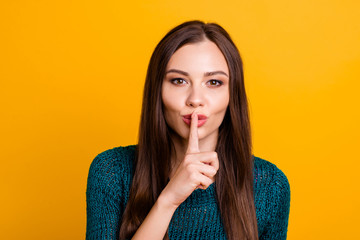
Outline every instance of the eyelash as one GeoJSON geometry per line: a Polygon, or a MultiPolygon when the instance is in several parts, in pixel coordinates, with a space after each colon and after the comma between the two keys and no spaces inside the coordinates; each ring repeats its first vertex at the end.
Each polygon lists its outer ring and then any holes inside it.
{"type": "MultiPolygon", "coordinates": [[[[176,81],[180,81],[180,80],[185,82],[185,80],[181,78],[176,78],[169,80],[172,81],[170,82],[176,85],[183,85],[181,84],[183,83],[177,84],[176,81]]],[[[212,79],[207,82],[210,82],[215,81],[216,83],[216,85],[209,85],[212,86],[219,86],[223,85],[223,82],[219,80],[213,79],[212,79]]]]}
{"type": "Polygon", "coordinates": [[[176,78],[169,80],[172,81],[170,82],[176,85],[182,85],[180,84],[182,83],[178,84],[176,82],[181,80],[182,81],[186,81],[184,79],[180,78],[176,78]]]}
{"type": "Polygon", "coordinates": [[[213,86],[219,86],[223,85],[223,82],[219,80],[213,79],[212,79],[207,82],[215,81],[216,83],[216,85],[210,85],[213,86]]]}

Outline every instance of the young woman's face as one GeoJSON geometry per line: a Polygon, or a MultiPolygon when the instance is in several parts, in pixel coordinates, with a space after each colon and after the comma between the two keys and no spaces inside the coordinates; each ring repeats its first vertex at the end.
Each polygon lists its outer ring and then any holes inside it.
{"type": "Polygon", "coordinates": [[[224,56],[216,44],[208,40],[197,43],[184,45],[174,53],[167,65],[166,72],[162,87],[162,99],[164,106],[164,111],[166,122],[178,135],[184,139],[188,139],[190,123],[189,115],[195,111],[199,115],[198,128],[198,134],[200,140],[210,136],[217,137],[218,129],[222,122],[229,102],[229,70],[224,56]]]}

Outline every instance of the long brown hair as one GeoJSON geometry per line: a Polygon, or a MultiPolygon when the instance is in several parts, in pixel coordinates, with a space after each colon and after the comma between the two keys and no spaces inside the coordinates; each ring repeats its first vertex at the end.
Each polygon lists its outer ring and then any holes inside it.
{"type": "MultiPolygon", "coordinates": [[[[121,221],[120,234],[120,239],[131,238],[145,218],[168,181],[170,170],[170,157],[175,148],[170,137],[170,130],[165,121],[161,96],[161,90],[167,64],[174,52],[184,45],[199,42],[208,39],[217,45],[225,57],[229,68],[230,78],[230,98],[228,107],[222,123],[219,128],[219,134],[216,149],[220,165],[215,181],[216,193],[224,227],[229,240],[242,239],[258,239],[257,224],[254,201],[253,188],[253,164],[250,126],[248,112],[248,104],[245,90],[242,61],[238,50],[227,32],[220,25],[213,23],[206,23],[199,21],[188,21],[174,28],[159,42],[152,55],[148,68],[144,89],[142,111],[139,132],[139,139],[134,163],[135,168],[134,175],[127,205],[121,221]]],[[[168,239],[167,233],[164,239],[168,239]]]]}

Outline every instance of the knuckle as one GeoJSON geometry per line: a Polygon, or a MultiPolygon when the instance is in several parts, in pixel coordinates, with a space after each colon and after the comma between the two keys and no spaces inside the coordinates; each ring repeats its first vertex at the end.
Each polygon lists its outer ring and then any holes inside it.
{"type": "Polygon", "coordinates": [[[214,163],[214,165],[217,169],[219,166],[219,160],[220,159],[216,158],[213,163],[214,163]]]}
{"type": "Polygon", "coordinates": [[[214,167],[215,167],[216,171],[220,170],[219,169],[219,162],[217,160],[216,163],[214,167]]]}
{"type": "Polygon", "coordinates": [[[210,186],[212,182],[211,181],[207,181],[201,185],[205,186],[204,187],[204,189],[206,189],[210,186]]]}
{"type": "Polygon", "coordinates": [[[215,170],[212,174],[211,173],[209,177],[214,177],[216,174],[215,170]]]}
{"type": "Polygon", "coordinates": [[[192,172],[189,177],[190,181],[192,182],[196,182],[197,180],[197,174],[193,172],[192,172]]]}

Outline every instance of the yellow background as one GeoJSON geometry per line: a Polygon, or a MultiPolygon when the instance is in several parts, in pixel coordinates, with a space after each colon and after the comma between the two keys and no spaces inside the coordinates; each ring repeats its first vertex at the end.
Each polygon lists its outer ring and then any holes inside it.
{"type": "Polygon", "coordinates": [[[359,165],[359,133],[360,29],[359,0],[270,0],[250,1],[246,0],[222,1],[132,1],[126,4],[122,1],[13,1],[0,2],[0,131],[1,140],[0,185],[0,225],[1,239],[84,239],[86,226],[86,202],[85,194],[88,169],[93,158],[102,151],[118,146],[136,144],[143,85],[148,62],[153,49],[166,32],[183,21],[195,19],[218,22],[230,33],[240,50],[244,61],[245,79],[251,110],[254,154],[275,163],[288,177],[291,187],[291,203],[288,239],[355,239],[358,235],[360,193],[358,183],[359,165]]]}

